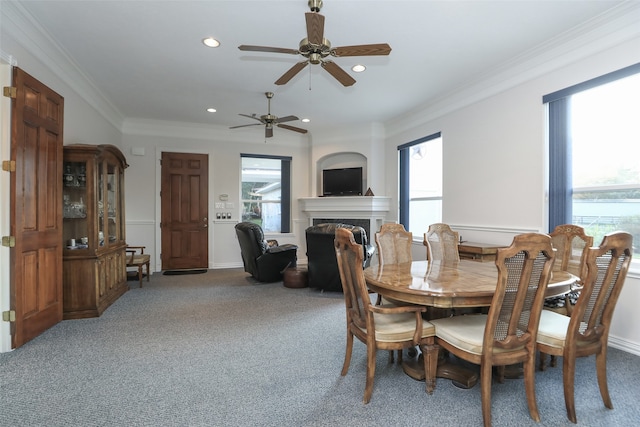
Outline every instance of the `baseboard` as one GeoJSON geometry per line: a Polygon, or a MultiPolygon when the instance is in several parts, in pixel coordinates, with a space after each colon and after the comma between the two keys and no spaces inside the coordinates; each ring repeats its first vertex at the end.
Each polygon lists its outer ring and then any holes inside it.
{"type": "Polygon", "coordinates": [[[639,356],[640,356],[640,344],[618,338],[610,334],[609,336],[608,343],[611,347],[639,356]]]}
{"type": "Polygon", "coordinates": [[[244,266],[242,262],[234,262],[232,263],[216,263],[210,266],[211,269],[224,269],[237,268],[241,268],[244,266]]]}

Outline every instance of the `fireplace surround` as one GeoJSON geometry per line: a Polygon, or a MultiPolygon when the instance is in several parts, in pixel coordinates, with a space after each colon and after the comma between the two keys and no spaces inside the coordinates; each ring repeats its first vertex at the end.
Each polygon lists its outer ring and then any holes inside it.
{"type": "Polygon", "coordinates": [[[390,197],[378,196],[345,196],[341,197],[312,197],[299,199],[302,209],[309,218],[309,226],[327,222],[337,222],[354,225],[362,226],[365,230],[369,239],[372,239],[372,234],[379,230],[381,226],[384,222],[390,207],[390,197]]]}

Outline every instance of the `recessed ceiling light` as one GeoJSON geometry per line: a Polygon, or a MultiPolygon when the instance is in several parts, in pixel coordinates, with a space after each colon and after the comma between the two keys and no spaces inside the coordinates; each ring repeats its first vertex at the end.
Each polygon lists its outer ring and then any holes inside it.
{"type": "Polygon", "coordinates": [[[220,42],[212,37],[209,37],[202,40],[203,44],[207,45],[206,46],[214,48],[220,46],[220,42]]]}
{"type": "Polygon", "coordinates": [[[214,113],[217,111],[215,108],[207,108],[207,112],[214,113]]]}
{"type": "Polygon", "coordinates": [[[310,121],[310,119],[306,118],[301,119],[301,121],[305,123],[311,122],[310,121]]]}
{"type": "Polygon", "coordinates": [[[356,65],[355,65],[351,68],[353,72],[359,73],[365,71],[366,67],[364,65],[358,64],[356,65]]]}

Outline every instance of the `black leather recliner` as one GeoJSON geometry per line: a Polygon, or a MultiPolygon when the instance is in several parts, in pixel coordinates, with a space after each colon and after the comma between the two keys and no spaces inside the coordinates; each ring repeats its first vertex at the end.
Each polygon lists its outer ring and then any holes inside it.
{"type": "Polygon", "coordinates": [[[236,234],[240,245],[245,272],[249,273],[256,279],[261,282],[275,282],[283,279],[283,273],[286,268],[291,267],[296,267],[297,257],[297,245],[289,244],[278,245],[276,240],[265,240],[262,228],[257,224],[250,222],[242,222],[235,225],[236,234]]]}
{"type": "Polygon", "coordinates": [[[362,244],[364,250],[363,255],[364,259],[363,268],[368,267],[375,250],[374,246],[368,244],[366,232],[362,227],[348,224],[336,223],[325,223],[306,228],[306,236],[308,267],[308,283],[310,287],[318,288],[322,290],[331,291],[338,291],[342,292],[342,286],[340,278],[334,246],[335,232],[336,228],[345,228],[350,230],[354,235],[355,242],[362,244]]]}

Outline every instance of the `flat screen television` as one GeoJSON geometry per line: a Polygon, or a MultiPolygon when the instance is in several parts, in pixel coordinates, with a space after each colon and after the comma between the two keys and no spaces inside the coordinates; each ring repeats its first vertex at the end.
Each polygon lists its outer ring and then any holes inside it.
{"type": "Polygon", "coordinates": [[[323,170],[323,177],[322,181],[323,187],[323,196],[355,196],[363,194],[363,167],[354,167],[352,168],[328,169],[323,170]]]}

